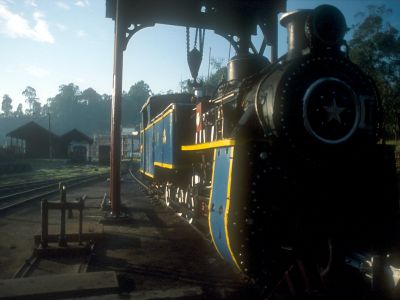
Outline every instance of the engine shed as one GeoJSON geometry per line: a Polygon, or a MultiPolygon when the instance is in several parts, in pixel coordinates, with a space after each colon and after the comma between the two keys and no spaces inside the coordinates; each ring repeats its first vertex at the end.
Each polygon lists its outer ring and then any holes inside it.
{"type": "Polygon", "coordinates": [[[89,160],[90,147],[93,142],[91,138],[78,130],[74,129],[60,136],[32,121],[25,124],[6,134],[9,139],[9,147],[11,147],[15,153],[19,154],[26,158],[42,159],[49,158],[60,158],[62,159],[69,158],[77,162],[84,162],[89,160]]]}
{"type": "Polygon", "coordinates": [[[90,160],[90,148],[93,143],[93,139],[92,139],[83,133],[77,130],[78,129],[73,129],[60,137],[64,146],[64,152],[67,156],[75,162],[84,162],[90,160]]]}

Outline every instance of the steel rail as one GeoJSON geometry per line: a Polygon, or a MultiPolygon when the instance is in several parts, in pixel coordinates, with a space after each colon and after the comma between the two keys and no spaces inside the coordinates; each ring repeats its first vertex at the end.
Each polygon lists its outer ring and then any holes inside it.
{"type": "Polygon", "coordinates": [[[14,191],[25,190],[35,186],[49,184],[58,182],[61,180],[65,180],[69,178],[64,178],[66,179],[59,179],[35,181],[28,182],[15,184],[7,185],[0,186],[0,195],[2,195],[13,192],[14,191]]]}
{"type": "MultiPolygon", "coordinates": [[[[16,207],[25,203],[40,199],[58,193],[58,189],[54,189],[56,190],[47,191],[43,193],[35,194],[30,197],[24,198],[17,197],[15,194],[11,195],[7,198],[2,197],[2,200],[9,200],[9,202],[4,205],[0,206],[0,214],[8,210],[16,207]]],[[[68,183],[68,188],[74,187],[79,185],[93,181],[99,179],[108,175],[109,174],[103,174],[99,175],[93,175],[85,177],[84,178],[80,177],[73,179],[71,179],[63,183],[68,183]]],[[[42,190],[48,189],[48,187],[44,188],[34,189],[30,191],[31,193],[38,192],[42,190]]],[[[22,196],[29,194],[24,192],[22,196]]],[[[20,196],[22,195],[17,195],[20,196]]]]}
{"type": "Polygon", "coordinates": [[[53,187],[53,186],[57,187],[59,184],[59,182],[67,183],[77,181],[75,180],[85,179],[91,176],[101,175],[103,174],[97,174],[95,175],[83,176],[71,177],[63,179],[57,180],[45,181],[39,182],[35,185],[31,184],[32,187],[35,186],[37,187],[33,188],[32,188],[28,190],[23,190],[23,191],[12,194],[7,194],[3,196],[0,196],[0,201],[6,200],[9,198],[21,196],[32,193],[36,191],[45,190],[53,187]],[[42,183],[45,185],[40,185],[42,183]]]}

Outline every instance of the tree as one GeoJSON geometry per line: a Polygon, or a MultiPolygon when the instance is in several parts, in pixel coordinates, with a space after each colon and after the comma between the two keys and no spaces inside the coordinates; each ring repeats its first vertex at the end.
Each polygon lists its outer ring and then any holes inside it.
{"type": "Polygon", "coordinates": [[[112,102],[107,102],[104,97],[99,94],[92,88],[87,88],[89,89],[84,90],[79,97],[79,101],[81,109],[85,111],[85,116],[86,128],[93,132],[104,132],[109,130],[110,126],[110,118],[111,114],[110,109],[110,103],[112,102]]]}
{"type": "Polygon", "coordinates": [[[128,93],[124,93],[122,97],[122,107],[123,105],[122,114],[122,124],[125,126],[137,126],[140,122],[140,111],[143,105],[147,99],[152,93],[150,88],[148,84],[143,81],[139,81],[132,85],[129,90],[128,93]]]}
{"type": "Polygon", "coordinates": [[[2,110],[4,113],[6,117],[10,116],[12,109],[12,100],[6,93],[3,97],[2,106],[2,110]]]}
{"type": "Polygon", "coordinates": [[[353,38],[349,41],[350,55],[351,60],[357,64],[370,76],[375,80],[383,102],[385,115],[385,127],[386,131],[391,133],[399,131],[400,101],[400,38],[399,31],[389,23],[384,21],[384,17],[391,14],[391,10],[383,6],[367,6],[367,14],[363,13],[357,15],[362,18],[360,23],[354,26],[353,38]]]}
{"type": "Polygon", "coordinates": [[[205,86],[207,93],[207,94],[211,94],[215,91],[219,84],[227,79],[227,68],[224,64],[224,60],[221,58],[211,58],[211,75],[205,81],[205,86]]]}
{"type": "Polygon", "coordinates": [[[20,103],[17,108],[15,112],[15,116],[17,117],[21,117],[25,114],[23,114],[22,104],[20,103]]]}
{"type": "Polygon", "coordinates": [[[34,103],[33,101],[32,110],[32,115],[36,115],[37,116],[41,115],[42,111],[41,103],[37,101],[35,101],[34,103]]]}
{"type": "MultiPolygon", "coordinates": [[[[207,95],[211,95],[215,92],[218,85],[227,79],[227,68],[224,64],[224,60],[221,58],[212,58],[210,63],[211,67],[211,73],[208,78],[200,77],[200,85],[203,86],[207,95]]],[[[180,82],[180,87],[182,92],[191,93],[193,92],[193,84],[191,80],[187,79],[180,82]]]]}
{"type": "Polygon", "coordinates": [[[40,112],[40,102],[39,104],[38,99],[36,96],[36,91],[33,87],[27,86],[25,90],[21,93],[25,96],[26,100],[25,100],[28,105],[29,105],[29,109],[26,110],[27,114],[33,114],[39,110],[40,112]]]}
{"type": "Polygon", "coordinates": [[[84,119],[85,114],[85,110],[81,108],[85,105],[79,102],[79,98],[81,94],[78,86],[71,83],[67,85],[59,85],[59,93],[55,97],[48,99],[49,111],[51,115],[52,123],[52,127],[60,132],[64,132],[71,129],[75,128],[84,128],[84,125],[81,124],[80,120],[84,119]]]}

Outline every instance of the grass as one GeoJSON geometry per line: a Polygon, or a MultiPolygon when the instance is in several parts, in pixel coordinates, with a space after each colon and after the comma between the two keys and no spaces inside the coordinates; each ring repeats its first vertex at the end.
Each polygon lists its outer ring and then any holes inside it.
{"type": "MultiPolygon", "coordinates": [[[[95,163],[89,164],[73,164],[68,162],[68,160],[56,159],[51,160],[47,159],[43,159],[29,160],[25,159],[20,161],[21,162],[30,164],[33,170],[29,172],[16,173],[0,175],[0,186],[4,185],[24,183],[22,182],[38,181],[56,179],[66,179],[79,176],[95,175],[106,174],[110,172],[110,167],[106,166],[101,166],[95,163]]],[[[130,167],[139,163],[137,159],[132,160],[121,160],[121,170],[125,170],[130,167]]]]}
{"type": "Polygon", "coordinates": [[[71,164],[66,161],[62,160],[25,160],[22,162],[31,164],[32,171],[28,172],[10,174],[0,175],[0,185],[16,184],[25,182],[46,180],[55,179],[66,179],[72,177],[101,174],[105,174],[109,172],[110,168],[106,166],[100,166],[92,164],[80,165],[82,164],[71,164]]]}

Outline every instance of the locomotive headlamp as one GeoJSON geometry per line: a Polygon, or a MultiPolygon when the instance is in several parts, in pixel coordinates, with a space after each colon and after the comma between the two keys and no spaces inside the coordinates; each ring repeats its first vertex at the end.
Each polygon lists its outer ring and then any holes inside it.
{"type": "Polygon", "coordinates": [[[321,42],[326,45],[332,46],[341,42],[347,30],[346,22],[344,17],[340,10],[333,6],[329,5],[321,5],[314,9],[313,13],[310,15],[305,27],[306,35],[308,39],[317,42],[321,42]]]}

